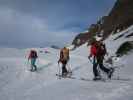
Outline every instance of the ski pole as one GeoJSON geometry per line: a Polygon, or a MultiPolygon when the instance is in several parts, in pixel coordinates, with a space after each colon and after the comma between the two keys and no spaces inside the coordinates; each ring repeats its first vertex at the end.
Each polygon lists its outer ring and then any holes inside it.
{"type": "Polygon", "coordinates": [[[27,65],[26,69],[29,70],[30,70],[31,65],[29,61],[30,60],[26,60],[26,67],[27,65]]]}
{"type": "Polygon", "coordinates": [[[72,71],[70,67],[71,66],[67,64],[68,70],[71,74],[72,72],[72,71]]]}
{"type": "Polygon", "coordinates": [[[91,57],[88,57],[89,60],[93,65],[93,61],[89,58],[91,57]]]}
{"type": "Polygon", "coordinates": [[[61,74],[60,69],[60,65],[58,61],[58,74],[60,75],[61,74]]]}

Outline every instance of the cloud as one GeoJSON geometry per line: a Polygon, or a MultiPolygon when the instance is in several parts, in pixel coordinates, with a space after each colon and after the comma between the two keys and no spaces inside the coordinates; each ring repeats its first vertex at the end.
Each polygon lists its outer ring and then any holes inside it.
{"type": "Polygon", "coordinates": [[[34,46],[45,45],[43,46],[50,44],[52,45],[52,43],[59,44],[61,40],[62,41],[69,41],[72,35],[69,36],[68,33],[71,33],[71,31],[67,33],[67,31],[59,31],[49,30],[51,29],[45,21],[45,19],[37,18],[39,17],[32,16],[26,13],[27,14],[19,12],[16,10],[10,8],[6,8],[2,7],[4,8],[0,8],[0,42],[1,45],[5,45],[10,46],[10,45],[15,46],[20,46],[18,45],[25,46],[30,46],[28,45],[34,46]],[[64,38],[65,36],[65,40],[64,38]]]}
{"type": "Polygon", "coordinates": [[[3,42],[4,42],[5,45],[12,44],[12,43],[18,45],[16,44],[20,45],[17,43],[32,43],[32,41],[37,42],[39,42],[40,38],[40,35],[42,35],[47,32],[48,27],[47,26],[44,20],[39,19],[35,17],[31,16],[30,15],[21,13],[16,11],[12,9],[6,8],[1,8],[0,11],[0,23],[1,21],[0,26],[0,43],[3,42]]]}
{"type": "MultiPolygon", "coordinates": [[[[11,46],[45,46],[54,44],[63,45],[66,43],[70,43],[75,36],[79,33],[87,29],[89,25],[95,22],[99,16],[103,15],[103,13],[107,12],[113,2],[107,2],[107,0],[103,0],[103,2],[96,2],[96,0],[55,0],[57,1],[51,0],[0,0],[0,45],[11,46]]],[[[114,1],[116,0],[111,0],[114,1]]]]}

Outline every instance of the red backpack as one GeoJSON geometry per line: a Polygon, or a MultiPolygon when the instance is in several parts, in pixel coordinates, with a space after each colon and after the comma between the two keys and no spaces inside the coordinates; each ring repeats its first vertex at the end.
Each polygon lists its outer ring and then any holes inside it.
{"type": "Polygon", "coordinates": [[[92,44],[90,49],[91,55],[96,57],[100,56],[104,56],[106,53],[106,48],[104,44],[102,43],[95,43],[93,44],[92,44]]]}
{"type": "Polygon", "coordinates": [[[29,58],[37,58],[38,56],[37,57],[37,52],[33,50],[31,50],[30,53],[29,58]]]}
{"type": "Polygon", "coordinates": [[[97,49],[95,44],[91,45],[90,51],[92,56],[96,56],[97,54],[97,49]]]}
{"type": "Polygon", "coordinates": [[[100,43],[97,48],[97,56],[105,56],[106,52],[107,53],[105,45],[106,44],[100,43]]]}

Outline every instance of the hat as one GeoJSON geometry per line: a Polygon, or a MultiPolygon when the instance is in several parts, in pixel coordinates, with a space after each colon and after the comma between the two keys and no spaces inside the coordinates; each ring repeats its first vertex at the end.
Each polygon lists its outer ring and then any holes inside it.
{"type": "Polygon", "coordinates": [[[102,40],[102,36],[97,36],[95,37],[96,41],[101,41],[102,40]]]}

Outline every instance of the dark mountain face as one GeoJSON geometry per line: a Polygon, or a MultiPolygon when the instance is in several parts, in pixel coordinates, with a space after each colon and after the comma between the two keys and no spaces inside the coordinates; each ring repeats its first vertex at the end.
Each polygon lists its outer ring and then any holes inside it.
{"type": "Polygon", "coordinates": [[[78,46],[82,45],[83,44],[87,41],[90,36],[91,38],[91,34],[88,32],[84,33],[80,33],[79,36],[78,34],[72,43],[73,44],[77,47],[78,46]]]}
{"type": "Polygon", "coordinates": [[[112,31],[117,32],[118,28],[120,31],[125,29],[131,25],[133,24],[133,9],[132,11],[133,7],[133,0],[117,0],[117,2],[115,4],[113,8],[106,19],[105,20],[105,21],[101,27],[103,28],[105,32],[104,35],[107,36],[112,32],[112,31]]]}
{"type": "Polygon", "coordinates": [[[88,32],[83,33],[76,36],[75,39],[74,39],[72,44],[77,45],[75,46],[79,46],[86,42],[91,40],[93,36],[95,36],[96,33],[98,33],[102,32],[104,38],[106,38],[112,33],[118,33],[116,32],[121,31],[125,29],[131,25],[133,24],[133,0],[117,0],[115,4],[114,5],[114,6],[108,15],[109,16],[104,16],[99,20],[98,20],[96,24],[92,24],[88,29],[88,32]]]}

